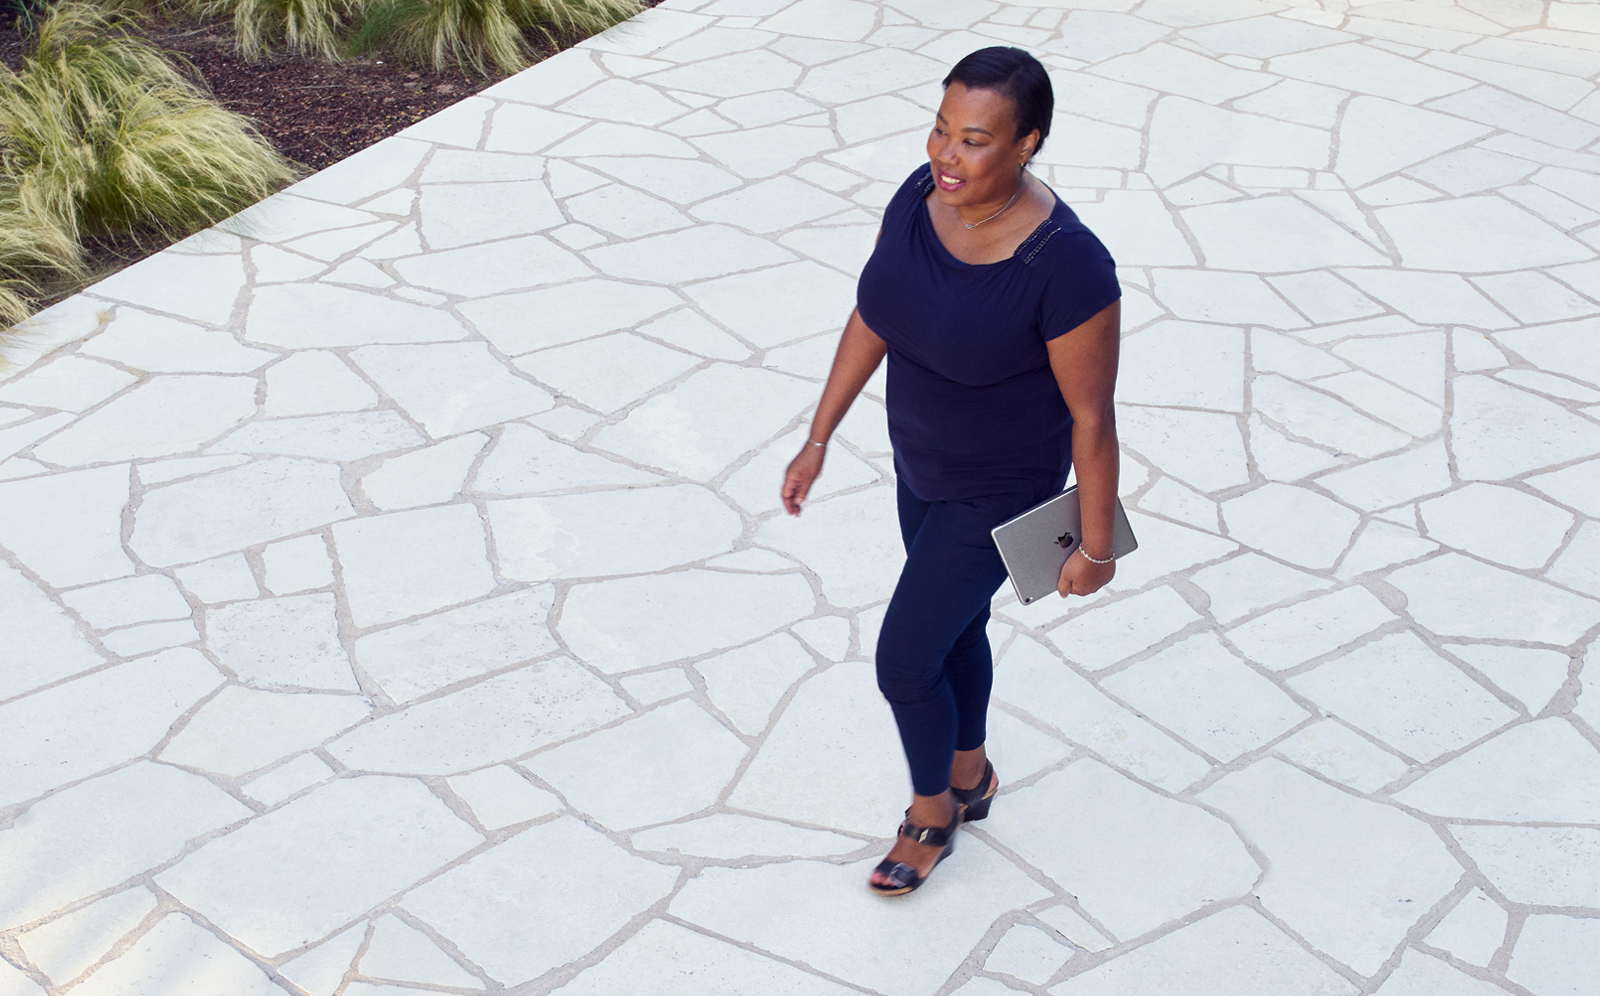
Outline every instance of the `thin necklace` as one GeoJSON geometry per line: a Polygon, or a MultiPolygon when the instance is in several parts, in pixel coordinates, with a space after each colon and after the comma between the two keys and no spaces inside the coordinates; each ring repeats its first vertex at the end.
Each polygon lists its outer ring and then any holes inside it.
{"type": "Polygon", "coordinates": [[[979,226],[995,219],[1005,212],[1015,201],[1020,194],[1022,185],[1019,183],[1018,187],[1011,197],[1002,208],[993,215],[976,223],[967,223],[963,222],[967,230],[972,230],[979,226]]]}

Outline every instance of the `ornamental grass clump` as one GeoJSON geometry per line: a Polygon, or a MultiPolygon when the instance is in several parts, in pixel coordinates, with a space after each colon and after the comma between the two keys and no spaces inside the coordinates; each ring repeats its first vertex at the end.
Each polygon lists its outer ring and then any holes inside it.
{"type": "Polygon", "coordinates": [[[456,64],[486,76],[492,67],[505,75],[526,67],[530,51],[512,11],[513,3],[506,0],[392,0],[373,4],[354,40],[353,50],[363,53],[385,53],[398,60],[444,70],[456,64]]]}
{"type": "Polygon", "coordinates": [[[359,21],[366,6],[366,0],[196,0],[195,5],[207,15],[232,17],[237,49],[249,59],[260,58],[280,45],[294,52],[335,60],[343,53],[347,36],[359,21]]]}
{"type": "Polygon", "coordinates": [[[352,46],[356,52],[389,54],[397,59],[427,65],[438,72],[457,66],[485,76],[494,70],[506,75],[528,67],[533,53],[527,38],[532,35],[552,44],[593,35],[640,12],[639,0],[371,0],[352,46]]]}
{"type": "Polygon", "coordinates": [[[0,329],[24,320],[30,312],[29,301],[39,293],[39,278],[47,273],[80,276],[83,272],[78,244],[68,230],[41,208],[37,201],[29,202],[28,192],[15,185],[0,184],[0,329]]]}
{"type": "Polygon", "coordinates": [[[262,140],[248,121],[211,101],[158,50],[129,34],[126,16],[89,3],[67,2],[51,6],[39,21],[35,44],[18,73],[0,65],[0,231],[0,283],[13,299],[34,287],[39,277],[83,274],[83,240],[133,229],[152,229],[174,240],[197,231],[263,198],[295,178],[293,167],[262,140]]]}
{"type": "Polygon", "coordinates": [[[589,37],[637,14],[643,9],[638,0],[521,0],[521,5],[525,10],[524,25],[551,44],[589,37]]]}

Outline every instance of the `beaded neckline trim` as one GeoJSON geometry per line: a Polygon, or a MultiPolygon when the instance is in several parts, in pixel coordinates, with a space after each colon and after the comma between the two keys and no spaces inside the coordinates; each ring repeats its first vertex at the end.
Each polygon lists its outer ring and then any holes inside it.
{"type": "MultiPolygon", "coordinates": [[[[1048,217],[1026,238],[1019,244],[1013,254],[1013,258],[1020,257],[1025,265],[1031,264],[1052,237],[1061,230],[1060,225],[1048,217]]],[[[930,168],[918,178],[916,186],[918,193],[924,197],[933,190],[935,182],[930,168]]]]}

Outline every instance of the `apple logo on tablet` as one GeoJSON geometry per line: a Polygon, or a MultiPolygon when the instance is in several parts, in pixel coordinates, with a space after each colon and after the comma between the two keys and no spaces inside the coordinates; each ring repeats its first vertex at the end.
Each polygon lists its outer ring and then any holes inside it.
{"type": "Polygon", "coordinates": [[[1056,543],[1064,549],[1072,545],[1076,541],[1071,533],[1067,532],[1057,539],[1056,543]]]}

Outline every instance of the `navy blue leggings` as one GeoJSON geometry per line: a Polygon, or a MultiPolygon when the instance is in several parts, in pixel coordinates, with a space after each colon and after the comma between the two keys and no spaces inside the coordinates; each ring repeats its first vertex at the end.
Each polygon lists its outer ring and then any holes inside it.
{"type": "Polygon", "coordinates": [[[897,496],[899,520],[908,556],[885,616],[875,653],[878,686],[892,707],[917,795],[938,795],[947,789],[954,750],[973,750],[985,743],[987,710],[992,682],[992,658],[986,632],[991,598],[1007,576],[989,531],[1027,505],[990,507],[988,502],[924,502],[901,481],[897,496]]]}

